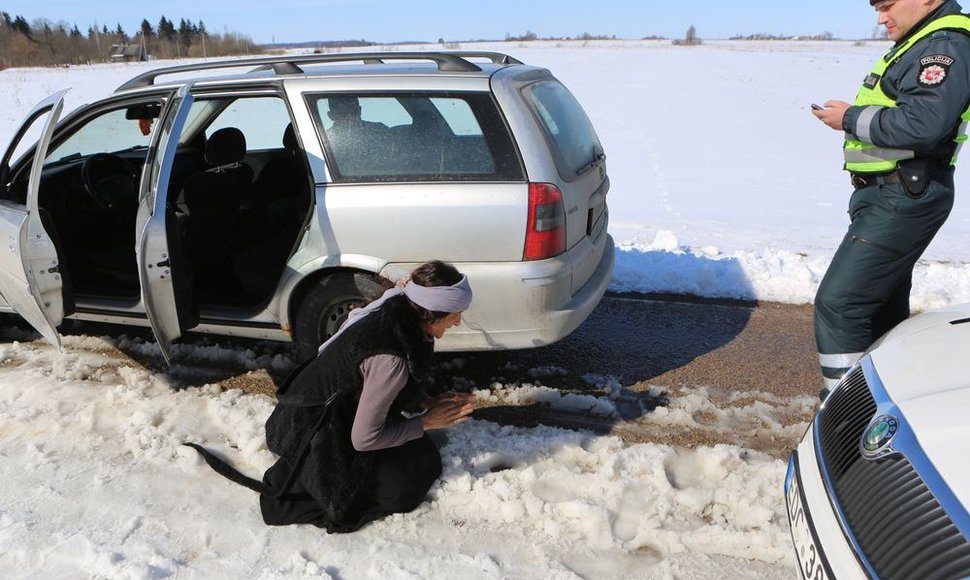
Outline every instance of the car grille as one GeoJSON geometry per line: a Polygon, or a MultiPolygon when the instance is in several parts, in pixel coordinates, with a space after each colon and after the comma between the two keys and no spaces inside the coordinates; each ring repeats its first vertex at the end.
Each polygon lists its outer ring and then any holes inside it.
{"type": "Polygon", "coordinates": [[[859,449],[860,440],[877,408],[861,368],[856,368],[831,396],[820,414],[818,423],[820,452],[824,467],[828,474],[835,502],[841,510],[846,524],[869,565],[879,578],[923,578],[927,579],[964,578],[970,573],[970,544],[948,516],[905,456],[898,454],[876,461],[864,459],[859,449]]]}

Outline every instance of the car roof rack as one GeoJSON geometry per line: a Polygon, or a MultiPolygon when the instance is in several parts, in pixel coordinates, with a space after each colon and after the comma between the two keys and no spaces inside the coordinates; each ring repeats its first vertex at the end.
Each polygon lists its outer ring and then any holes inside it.
{"type": "Polygon", "coordinates": [[[493,64],[516,65],[522,65],[523,62],[509,55],[502,53],[490,51],[448,51],[443,54],[449,54],[463,58],[489,58],[493,64]]]}
{"type": "MultiPolygon", "coordinates": [[[[490,51],[443,51],[441,52],[427,52],[409,53],[412,54],[423,54],[421,55],[433,54],[448,55],[458,57],[462,59],[473,58],[485,58],[490,60],[493,64],[514,65],[522,65],[523,63],[517,59],[509,55],[502,53],[490,51]]],[[[405,53],[379,53],[383,56],[373,57],[374,53],[358,53],[358,55],[371,55],[371,58],[365,59],[365,63],[372,64],[378,64],[382,63],[384,58],[383,54],[399,55],[405,53]]]]}
{"type": "Polygon", "coordinates": [[[361,61],[366,64],[382,64],[388,60],[429,60],[435,62],[439,71],[446,72],[478,72],[482,69],[465,58],[489,58],[493,64],[523,64],[513,57],[495,52],[481,51],[417,52],[375,52],[309,55],[290,55],[232,60],[226,60],[165,67],[146,72],[131,79],[117,88],[116,92],[131,89],[152,86],[159,76],[217,69],[256,67],[251,72],[272,70],[278,75],[302,74],[304,70],[298,65],[324,63],[361,61]]]}

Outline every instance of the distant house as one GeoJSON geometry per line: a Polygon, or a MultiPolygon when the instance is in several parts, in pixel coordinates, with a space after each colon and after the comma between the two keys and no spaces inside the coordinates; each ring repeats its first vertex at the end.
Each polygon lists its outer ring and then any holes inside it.
{"type": "Polygon", "coordinates": [[[118,62],[136,62],[149,60],[149,56],[141,44],[131,44],[124,43],[112,45],[111,60],[118,62]]]}

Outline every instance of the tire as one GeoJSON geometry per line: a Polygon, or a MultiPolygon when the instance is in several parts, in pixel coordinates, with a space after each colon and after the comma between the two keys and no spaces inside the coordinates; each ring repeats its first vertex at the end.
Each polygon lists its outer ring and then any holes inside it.
{"type": "Polygon", "coordinates": [[[318,347],[335,333],[346,319],[351,309],[366,303],[380,295],[384,287],[375,276],[363,273],[341,272],[326,276],[315,282],[302,299],[298,307],[293,325],[294,331],[294,338],[301,355],[310,356],[316,353],[318,347]]]}

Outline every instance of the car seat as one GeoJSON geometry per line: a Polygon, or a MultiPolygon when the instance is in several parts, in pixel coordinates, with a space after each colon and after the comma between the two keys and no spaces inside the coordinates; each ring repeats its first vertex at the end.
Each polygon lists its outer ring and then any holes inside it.
{"type": "Polygon", "coordinates": [[[192,261],[198,283],[209,288],[225,288],[231,281],[229,264],[231,235],[235,225],[241,201],[250,195],[253,173],[252,168],[242,162],[246,149],[245,135],[238,128],[228,127],[214,132],[207,140],[205,148],[205,161],[212,167],[194,174],[185,179],[177,204],[178,210],[187,216],[186,250],[192,261]]]}
{"type": "Polygon", "coordinates": [[[312,184],[304,152],[300,147],[292,124],[288,124],[282,136],[284,152],[264,166],[254,184],[253,202],[248,204],[240,211],[232,259],[234,274],[244,293],[257,300],[265,299],[278,283],[287,259],[302,226],[311,203],[312,184]]]}
{"type": "Polygon", "coordinates": [[[282,138],[283,153],[266,164],[257,177],[254,186],[254,197],[258,200],[251,206],[253,210],[261,211],[272,226],[286,228],[299,227],[302,223],[309,205],[311,184],[305,155],[297,139],[292,123],[285,128],[282,138]]]}

